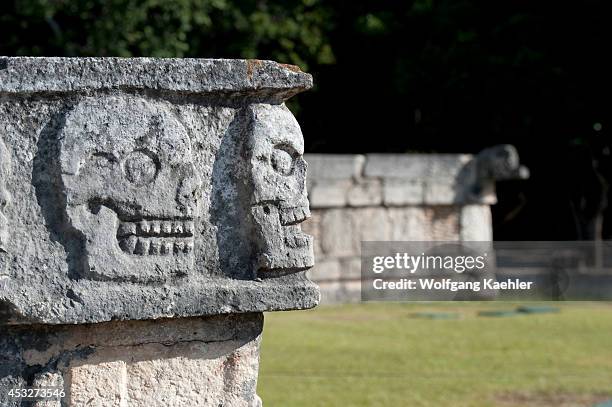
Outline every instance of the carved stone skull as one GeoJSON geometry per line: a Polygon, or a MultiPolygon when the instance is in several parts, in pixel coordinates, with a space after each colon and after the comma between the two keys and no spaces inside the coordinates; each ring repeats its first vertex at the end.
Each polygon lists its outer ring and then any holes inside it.
{"type": "Polygon", "coordinates": [[[85,254],[88,262],[89,276],[93,278],[133,281],[163,280],[169,277],[185,275],[194,267],[194,222],[197,217],[201,183],[194,169],[190,139],[184,127],[162,102],[155,102],[129,96],[107,96],[95,98],[85,98],[67,115],[65,125],[60,134],[62,179],[66,197],[67,216],[72,227],[78,230],[85,238],[85,254]]]}
{"type": "Polygon", "coordinates": [[[299,224],[310,216],[306,187],[306,177],[307,163],[303,160],[304,146],[303,138],[299,125],[289,110],[283,105],[254,104],[249,107],[249,126],[250,134],[249,143],[251,174],[253,189],[251,208],[256,234],[258,252],[257,267],[260,277],[281,272],[292,272],[306,269],[314,266],[313,237],[302,232],[299,224]]]}

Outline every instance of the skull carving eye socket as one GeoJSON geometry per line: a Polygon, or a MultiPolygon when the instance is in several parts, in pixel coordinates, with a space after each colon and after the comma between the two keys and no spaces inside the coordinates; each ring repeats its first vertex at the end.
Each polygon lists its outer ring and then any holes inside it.
{"type": "Polygon", "coordinates": [[[129,181],[137,185],[145,185],[151,183],[156,178],[159,168],[159,160],[156,155],[148,151],[137,150],[130,153],[126,158],[123,165],[123,169],[126,177],[129,181]]]}
{"type": "Polygon", "coordinates": [[[287,176],[292,174],[295,164],[295,158],[298,154],[291,146],[285,145],[279,145],[274,147],[271,157],[271,164],[273,169],[279,174],[287,176]]]}

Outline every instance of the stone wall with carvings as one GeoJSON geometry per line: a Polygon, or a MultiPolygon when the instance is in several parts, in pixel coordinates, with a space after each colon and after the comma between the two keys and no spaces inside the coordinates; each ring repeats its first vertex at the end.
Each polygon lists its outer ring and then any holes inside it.
{"type": "Polygon", "coordinates": [[[492,227],[490,205],[496,203],[495,182],[499,180],[528,177],[528,170],[520,165],[517,152],[512,146],[502,145],[483,150],[479,155],[457,154],[379,154],[357,155],[312,154],[304,156],[309,164],[308,187],[312,216],[303,226],[304,230],[315,237],[315,267],[309,271],[311,278],[319,284],[323,303],[356,301],[360,300],[360,241],[492,241],[492,227]]]}
{"type": "Polygon", "coordinates": [[[300,224],[309,216],[303,136],[297,121],[285,105],[285,100],[312,86],[312,77],[293,66],[256,60],[121,58],[0,58],[0,407],[18,407],[22,400],[5,390],[52,385],[62,389],[52,400],[27,400],[34,406],[261,406],[256,390],[263,312],[312,308],[319,302],[319,289],[304,275],[314,262],[313,238],[301,232],[300,224]]]}

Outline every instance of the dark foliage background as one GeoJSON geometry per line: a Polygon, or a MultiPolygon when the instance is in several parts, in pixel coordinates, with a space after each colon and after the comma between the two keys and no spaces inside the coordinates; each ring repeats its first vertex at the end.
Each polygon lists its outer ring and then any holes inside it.
{"type": "Polygon", "coordinates": [[[248,0],[232,2],[225,0],[5,0],[0,3],[0,55],[211,57],[272,59],[298,65],[315,75],[316,89],[298,97],[291,105],[303,127],[309,152],[474,152],[497,143],[513,143],[533,175],[529,181],[508,182],[499,186],[500,203],[494,209],[496,240],[547,240],[612,238],[612,219],[607,203],[612,172],[610,125],[610,76],[609,39],[612,33],[607,1],[449,0],[352,0],[248,0]]]}

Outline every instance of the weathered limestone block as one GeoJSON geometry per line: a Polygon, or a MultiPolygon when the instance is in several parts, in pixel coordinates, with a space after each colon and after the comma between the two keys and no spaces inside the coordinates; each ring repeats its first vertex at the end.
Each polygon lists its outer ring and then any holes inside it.
{"type": "Polygon", "coordinates": [[[385,206],[394,206],[417,205],[424,203],[424,182],[419,180],[405,180],[392,178],[388,178],[383,181],[383,202],[385,206]]]}
{"type": "Polygon", "coordinates": [[[351,155],[331,154],[327,155],[312,154],[304,156],[309,165],[308,188],[311,207],[322,208],[341,207],[347,205],[349,198],[349,191],[355,182],[361,178],[365,157],[361,155],[351,155]]]}
{"type": "Polygon", "coordinates": [[[304,142],[298,123],[287,108],[266,104],[254,104],[248,108],[250,137],[247,150],[250,150],[251,178],[253,185],[251,204],[251,210],[257,242],[257,263],[258,277],[268,273],[303,270],[314,265],[313,237],[301,232],[299,224],[310,216],[310,212],[306,189],[306,173],[307,165],[303,158],[304,142]]]}
{"type": "Polygon", "coordinates": [[[349,189],[347,197],[348,205],[353,207],[366,206],[379,206],[383,201],[381,180],[373,179],[371,180],[365,180],[355,184],[349,189]]]}
{"type": "Polygon", "coordinates": [[[422,241],[428,238],[430,230],[430,226],[427,222],[427,218],[425,215],[425,208],[413,206],[404,207],[389,208],[388,213],[391,232],[391,236],[390,240],[395,241],[422,241]]]}
{"type": "Polygon", "coordinates": [[[426,208],[425,215],[428,223],[431,225],[430,238],[425,240],[438,241],[455,241],[459,240],[460,220],[459,208],[452,206],[438,206],[434,207],[426,208]]]}
{"type": "Polygon", "coordinates": [[[348,205],[348,197],[349,191],[355,183],[349,179],[324,179],[316,182],[312,182],[308,189],[309,193],[309,199],[313,207],[318,208],[326,208],[343,207],[348,205]]]}
{"type": "Polygon", "coordinates": [[[474,204],[461,207],[460,222],[460,240],[464,241],[485,242],[493,240],[492,221],[491,216],[491,210],[489,205],[480,205],[474,204]]]}
{"type": "Polygon", "coordinates": [[[352,179],[357,180],[361,178],[365,161],[365,156],[361,155],[333,154],[306,154],[305,158],[309,165],[309,178],[316,180],[325,179],[352,179]]]}
{"type": "Polygon", "coordinates": [[[305,275],[314,262],[313,238],[300,230],[300,225],[310,214],[307,195],[303,137],[299,125],[283,101],[313,85],[311,76],[294,67],[268,61],[246,60],[79,58],[0,58],[0,341],[0,386],[58,382],[68,387],[67,405],[172,405],[257,406],[255,391],[261,312],[311,308],[319,302],[319,290],[305,275]],[[156,322],[128,322],[137,320],[160,320],[156,322]]]}
{"type": "Polygon", "coordinates": [[[405,205],[453,205],[460,204],[470,199],[469,192],[475,176],[472,161],[472,156],[464,154],[455,155],[447,154],[393,154],[389,155],[375,154],[369,154],[365,168],[365,176],[378,177],[383,177],[385,186],[385,203],[390,206],[405,205]]]}
{"type": "Polygon", "coordinates": [[[319,276],[327,270],[318,270],[318,263],[313,269],[318,275],[313,275],[313,280],[317,282],[321,289],[321,302],[326,304],[337,303],[358,302],[361,298],[361,265],[360,258],[346,258],[338,261],[339,268],[339,276],[334,280],[329,278],[334,276],[330,274],[319,276]],[[319,278],[325,278],[321,281],[319,278]]]}
{"type": "MultiPolygon", "coordinates": [[[[240,406],[251,407],[258,406],[260,402],[255,393],[257,380],[259,343],[263,324],[262,314],[235,314],[224,316],[180,318],[149,321],[112,322],[71,326],[63,325],[11,326],[0,338],[1,348],[14,350],[2,356],[9,359],[6,364],[12,371],[11,377],[26,377],[38,366],[46,366],[47,370],[43,375],[62,378],[67,394],[66,404],[73,406],[95,405],[100,406],[240,406]]],[[[19,405],[0,399],[0,406],[19,405]]],[[[36,379],[42,385],[41,375],[36,379]]]]}
{"type": "Polygon", "coordinates": [[[321,218],[323,210],[311,210],[311,217],[301,224],[302,230],[305,233],[314,237],[314,243],[313,241],[314,251],[314,255],[317,260],[323,258],[323,255],[320,236],[321,236],[321,218]]]}
{"type": "Polygon", "coordinates": [[[386,208],[379,207],[315,210],[313,218],[308,222],[314,226],[308,226],[308,232],[314,234],[321,247],[320,258],[343,258],[353,256],[359,256],[361,241],[384,241],[388,240],[399,241],[449,240],[453,241],[459,239],[459,215],[462,207],[456,206],[407,206],[386,208]]]}
{"type": "Polygon", "coordinates": [[[360,244],[357,230],[355,230],[350,210],[336,209],[329,209],[322,212],[320,216],[319,238],[322,252],[325,257],[338,257],[355,256],[359,255],[359,250],[360,244]]]}
{"type": "Polygon", "coordinates": [[[325,262],[323,266],[316,265],[309,275],[322,286],[322,302],[345,302],[359,299],[360,269],[360,240],[379,241],[490,241],[492,237],[490,205],[496,202],[495,181],[527,178],[528,170],[520,164],[516,149],[509,145],[500,145],[485,149],[476,155],[460,154],[369,154],[365,156],[325,154],[309,154],[305,157],[309,163],[309,197],[314,216],[306,231],[315,236],[315,253],[317,259],[325,262]],[[332,280],[338,275],[337,264],[341,269],[337,281],[332,280]]]}
{"type": "Polygon", "coordinates": [[[390,226],[385,207],[368,207],[364,208],[329,209],[317,211],[319,225],[317,238],[320,242],[322,258],[337,258],[355,256],[360,257],[361,241],[384,241],[389,239],[390,233],[390,226]]]}
{"type": "Polygon", "coordinates": [[[443,205],[454,204],[456,205],[462,202],[464,198],[462,194],[464,190],[451,181],[452,182],[427,182],[424,187],[424,205],[443,205]]]}
{"type": "Polygon", "coordinates": [[[382,182],[382,203],[386,206],[421,205],[461,205],[474,203],[495,204],[495,182],[512,179],[525,179],[530,175],[526,167],[521,165],[516,149],[510,145],[499,145],[482,150],[478,155],[460,154],[369,154],[365,156],[343,155],[309,154],[307,158],[311,163],[312,172],[307,183],[312,186],[311,197],[315,198],[311,203],[314,208],[324,208],[351,206],[372,206],[381,204],[377,191],[378,184],[382,182]]]}
{"type": "Polygon", "coordinates": [[[389,208],[388,212],[390,220],[391,236],[390,240],[397,241],[455,241],[459,239],[459,207],[447,206],[435,206],[431,207],[415,207],[389,208]]]}
{"type": "Polygon", "coordinates": [[[387,213],[387,209],[382,207],[369,207],[367,208],[357,208],[350,210],[351,218],[357,240],[354,244],[358,247],[358,253],[360,256],[361,250],[361,241],[386,241],[390,239],[390,225],[387,213]]]}
{"type": "Polygon", "coordinates": [[[311,77],[295,69],[266,61],[118,59],[4,58],[0,75],[0,138],[4,141],[2,186],[12,198],[2,211],[3,246],[0,297],[2,319],[12,323],[84,323],[123,319],[142,319],[314,307],[318,295],[315,286],[304,278],[303,271],[313,264],[312,239],[300,231],[299,225],[309,214],[305,186],[306,178],[302,136],[296,121],[282,102],[285,98],[311,86],[311,77]],[[285,279],[269,278],[280,274],[291,274],[285,279]]]}
{"type": "Polygon", "coordinates": [[[314,268],[309,271],[309,277],[318,283],[321,290],[321,302],[327,304],[353,302],[359,301],[361,297],[361,262],[359,257],[349,257],[338,259],[329,259],[317,262],[314,268]]]}
{"type": "Polygon", "coordinates": [[[471,156],[463,154],[462,155],[446,154],[367,154],[364,173],[366,177],[377,177],[384,178],[389,177],[405,179],[425,180],[446,179],[458,176],[463,170],[466,164],[471,160],[471,156]]]}

